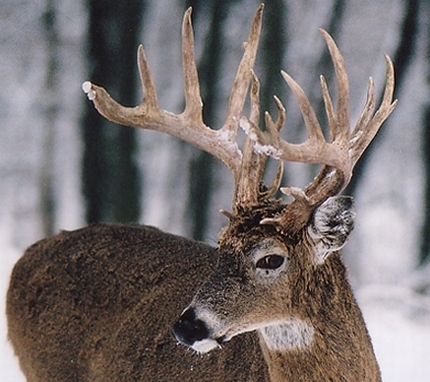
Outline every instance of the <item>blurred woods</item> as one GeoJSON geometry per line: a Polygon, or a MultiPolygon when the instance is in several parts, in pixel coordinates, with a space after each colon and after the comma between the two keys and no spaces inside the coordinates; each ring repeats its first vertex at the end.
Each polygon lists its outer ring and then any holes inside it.
{"type": "MultiPolygon", "coordinates": [[[[1,0],[1,15],[0,160],[0,239],[22,249],[36,240],[64,229],[73,229],[88,223],[114,221],[152,224],[168,231],[216,244],[218,231],[227,221],[217,211],[230,208],[232,185],[231,173],[208,155],[168,136],[114,125],[101,118],[79,88],[86,79],[106,88],[118,102],[131,106],[137,105],[142,97],[136,62],[137,45],[143,42],[157,87],[160,103],[164,109],[177,113],[183,108],[180,36],[182,15],[187,7],[192,6],[196,49],[206,124],[215,128],[221,126],[226,110],[230,90],[257,1],[179,0],[80,1],[54,0],[23,1],[1,0]]],[[[352,124],[356,120],[365,100],[368,77],[374,77],[379,98],[384,84],[385,64],[383,52],[393,57],[396,70],[398,106],[359,164],[347,193],[355,196],[357,213],[356,231],[345,252],[355,284],[396,283],[427,264],[430,254],[430,76],[430,3],[425,0],[350,1],[346,0],[301,1],[271,0],[266,3],[262,37],[256,71],[261,81],[262,109],[276,114],[272,96],[279,95],[288,110],[284,136],[293,143],[303,140],[305,131],[298,107],[280,74],[281,68],[292,75],[303,87],[324,122],[319,76],[322,72],[328,79],[334,95],[333,68],[318,28],[322,27],[332,34],[344,55],[350,79],[352,124]]],[[[303,187],[315,174],[318,168],[287,163],[283,185],[303,187]]],[[[273,163],[267,170],[268,182],[274,173],[273,163]]],[[[429,286],[420,284],[421,291],[429,286]]]]}

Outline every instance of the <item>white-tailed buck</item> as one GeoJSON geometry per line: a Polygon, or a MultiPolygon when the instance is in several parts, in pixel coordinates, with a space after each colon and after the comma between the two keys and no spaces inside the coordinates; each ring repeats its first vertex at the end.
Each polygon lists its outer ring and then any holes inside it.
{"type": "Polygon", "coordinates": [[[122,124],[168,133],[210,153],[223,162],[233,173],[235,185],[231,212],[222,211],[229,219],[228,226],[222,230],[217,248],[162,232],[156,228],[133,225],[95,225],[40,241],[28,249],[13,270],[7,297],[9,336],[23,371],[29,381],[373,381],[381,380],[379,369],[362,315],[353,295],[340,252],[353,227],[352,198],[338,195],[350,181],[354,166],[393,109],[394,73],[392,62],[387,56],[386,85],[380,106],[375,113],[375,90],[371,79],[364,109],[354,128],[350,128],[348,80],[342,56],[329,34],[321,30],[331,55],[337,80],[337,103],[333,105],[325,80],[320,78],[330,136],[325,139],[315,113],[301,87],[286,72],[282,75],[296,97],[307,128],[307,140],[299,144],[288,143],[279,136],[286,117],[281,100],[275,97],[278,113],[275,121],[266,113],[264,130],[259,128],[259,82],[253,70],[261,28],[263,5],[257,10],[232,89],[224,125],[218,130],[209,128],[202,120],[202,104],[194,55],[191,9],[185,13],[182,30],[182,50],[186,107],[183,113],[176,115],[160,109],[154,84],[142,46],[138,51],[139,70],[145,95],[141,105],[128,109],[115,102],[104,89],[86,81],[82,87],[99,112],[109,120],[122,124]],[[304,189],[282,188],[293,200],[289,203],[273,198],[280,184],[283,161],[323,164],[320,174],[304,189]],[[279,160],[279,169],[272,186],[263,186],[262,177],[268,155],[279,160]],[[241,150],[236,142],[239,126],[246,132],[241,150]],[[248,117],[243,111],[248,92],[250,96],[248,117]]]}

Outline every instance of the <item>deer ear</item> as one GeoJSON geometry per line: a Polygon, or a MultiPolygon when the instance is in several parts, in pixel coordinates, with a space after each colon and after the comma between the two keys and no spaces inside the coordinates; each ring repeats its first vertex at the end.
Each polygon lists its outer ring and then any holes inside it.
{"type": "Polygon", "coordinates": [[[328,199],[319,207],[315,211],[308,229],[309,235],[315,243],[315,250],[314,257],[316,264],[322,264],[331,252],[339,250],[343,247],[354,227],[354,220],[355,214],[353,206],[353,201],[352,197],[344,196],[337,196],[328,199]]]}

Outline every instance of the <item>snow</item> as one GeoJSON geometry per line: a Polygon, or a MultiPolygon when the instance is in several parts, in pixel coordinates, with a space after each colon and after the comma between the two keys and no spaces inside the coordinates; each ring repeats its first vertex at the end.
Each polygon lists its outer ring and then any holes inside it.
{"type": "Polygon", "coordinates": [[[92,86],[91,82],[87,81],[85,81],[82,85],[82,90],[86,93],[89,100],[92,101],[96,98],[96,92],[93,88],[92,90],[92,86]]]}
{"type": "Polygon", "coordinates": [[[388,286],[373,286],[359,292],[358,298],[374,344],[374,348],[382,371],[383,380],[387,382],[395,382],[408,381],[421,382],[430,381],[430,301],[421,301],[425,298],[413,294],[409,288],[388,286]]]}

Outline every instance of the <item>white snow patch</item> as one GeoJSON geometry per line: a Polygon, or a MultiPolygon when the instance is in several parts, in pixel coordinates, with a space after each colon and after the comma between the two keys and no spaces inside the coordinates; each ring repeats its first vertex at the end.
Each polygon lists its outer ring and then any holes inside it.
{"type": "Polygon", "coordinates": [[[0,268],[0,311],[2,312],[0,315],[0,380],[4,382],[25,382],[25,379],[19,367],[17,358],[14,354],[10,343],[7,338],[7,325],[5,313],[5,304],[6,292],[8,287],[10,274],[15,263],[20,255],[19,251],[5,244],[1,243],[1,237],[0,240],[0,248],[2,261],[2,265],[0,268]]]}
{"type": "Polygon", "coordinates": [[[254,142],[258,142],[258,137],[248,120],[247,118],[243,117],[241,117],[239,123],[239,124],[242,129],[250,139],[254,142]]]}
{"type": "Polygon", "coordinates": [[[388,286],[374,286],[361,290],[357,295],[361,307],[372,339],[376,356],[381,368],[383,382],[399,382],[408,381],[421,382],[430,381],[430,307],[429,298],[412,292],[409,288],[402,287],[388,286]]]}
{"type": "Polygon", "coordinates": [[[257,133],[256,133],[255,129],[250,123],[247,118],[243,117],[240,120],[240,126],[246,134],[254,143],[254,151],[259,154],[264,154],[272,157],[279,160],[282,154],[281,150],[269,144],[263,144],[261,143],[257,133]]]}
{"type": "Polygon", "coordinates": [[[96,92],[93,88],[92,90],[92,86],[91,82],[87,81],[85,81],[82,85],[82,90],[86,93],[89,100],[93,101],[96,97],[96,92]]]}
{"type": "Polygon", "coordinates": [[[281,158],[282,152],[282,151],[278,149],[271,145],[262,145],[258,143],[255,143],[254,148],[255,151],[260,154],[264,154],[278,160],[281,158]]]}

